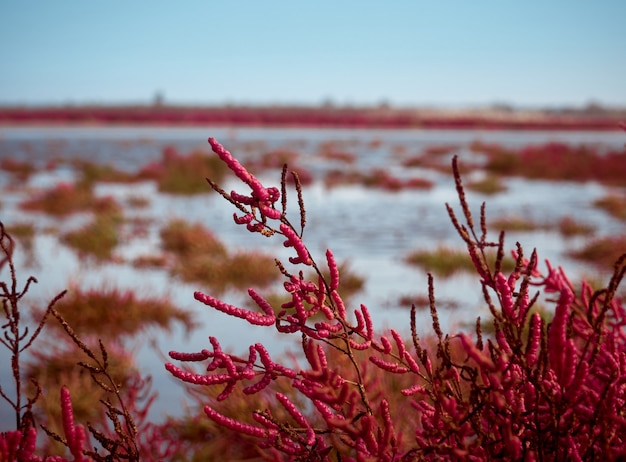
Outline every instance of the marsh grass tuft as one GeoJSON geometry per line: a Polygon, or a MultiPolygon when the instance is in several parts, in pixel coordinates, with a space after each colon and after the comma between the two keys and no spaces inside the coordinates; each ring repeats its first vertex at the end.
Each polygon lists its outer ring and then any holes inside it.
{"type": "Polygon", "coordinates": [[[210,254],[214,256],[225,256],[227,252],[226,248],[222,242],[209,230],[199,223],[191,224],[183,220],[175,219],[168,222],[166,226],[161,229],[160,235],[163,249],[173,253],[180,258],[189,257],[199,254],[210,254]]]}
{"type": "Polygon", "coordinates": [[[618,219],[622,220],[626,220],[626,194],[611,193],[599,199],[594,202],[594,206],[598,207],[604,210],[612,216],[618,219]]]}
{"type": "Polygon", "coordinates": [[[621,235],[610,236],[594,239],[586,243],[581,249],[570,252],[571,256],[577,259],[586,261],[602,268],[610,268],[619,257],[623,254],[626,249],[626,234],[621,235]]]}
{"type": "MultiPolygon", "coordinates": [[[[405,257],[405,261],[409,264],[419,266],[435,275],[446,278],[460,272],[470,272],[475,271],[475,267],[467,251],[454,249],[449,247],[440,245],[434,250],[417,250],[410,253],[405,257]]],[[[515,263],[512,258],[504,258],[502,261],[502,271],[511,271],[515,268],[515,263]]],[[[487,256],[487,262],[492,268],[496,258],[496,251],[486,252],[487,256]]]]}
{"type": "Polygon", "coordinates": [[[95,162],[83,159],[74,159],[71,164],[77,172],[79,177],[78,183],[79,187],[90,188],[96,183],[100,182],[109,183],[131,183],[137,180],[136,176],[130,173],[117,169],[110,165],[95,162]]]}
{"type": "Polygon", "coordinates": [[[515,231],[520,232],[528,232],[546,229],[546,225],[532,220],[531,218],[517,215],[510,215],[512,216],[502,217],[491,221],[490,226],[492,229],[503,230],[507,232],[515,231]]]}
{"type": "Polygon", "coordinates": [[[210,288],[217,293],[222,293],[228,289],[242,290],[252,285],[266,287],[276,280],[280,275],[274,264],[274,259],[270,256],[255,252],[243,252],[230,256],[216,256],[208,254],[199,254],[184,260],[177,260],[172,269],[172,273],[186,282],[198,283],[210,288]]]}
{"type": "Polygon", "coordinates": [[[195,151],[188,155],[181,155],[172,146],[164,149],[161,161],[144,167],[137,176],[138,179],[152,180],[156,181],[160,192],[173,194],[188,195],[207,193],[211,191],[204,178],[215,178],[221,180],[227,171],[222,162],[217,158],[201,151],[195,151]]]}
{"type": "Polygon", "coordinates": [[[57,216],[65,216],[76,212],[95,211],[106,209],[111,206],[111,198],[97,198],[90,187],[78,186],[71,183],[60,183],[55,186],[42,192],[31,198],[21,203],[20,206],[23,210],[41,212],[57,216]]]}
{"type": "Polygon", "coordinates": [[[167,297],[139,297],[133,290],[123,290],[112,287],[85,290],[75,286],[69,290],[67,295],[57,306],[57,310],[66,320],[79,336],[96,336],[104,338],[115,339],[127,335],[132,335],[149,328],[155,327],[163,329],[170,329],[174,322],[180,322],[187,330],[191,330],[195,325],[192,315],[188,311],[178,308],[167,297]]]}
{"type": "Polygon", "coordinates": [[[503,192],[507,190],[507,188],[502,180],[498,176],[492,175],[488,175],[483,178],[479,180],[473,181],[468,182],[466,186],[469,190],[483,194],[488,195],[492,195],[497,194],[503,192]]]}
{"type": "Polygon", "coordinates": [[[498,218],[490,222],[491,229],[503,230],[507,232],[523,232],[546,231],[554,231],[558,232],[565,237],[570,237],[584,235],[591,235],[595,232],[595,228],[591,225],[577,220],[570,216],[566,216],[555,222],[538,222],[526,217],[514,215],[511,216],[498,218]]]}
{"type": "Polygon", "coordinates": [[[162,249],[174,255],[174,261],[171,267],[172,273],[187,282],[194,282],[204,284],[221,293],[229,288],[244,289],[251,285],[266,287],[276,280],[281,275],[275,267],[274,258],[256,251],[240,251],[233,254],[229,253],[225,245],[209,230],[200,224],[190,224],[182,220],[171,220],[161,231],[162,249]]]}
{"type": "Polygon", "coordinates": [[[422,178],[415,177],[406,179],[395,177],[384,169],[376,168],[368,172],[363,172],[353,169],[337,169],[329,170],[326,174],[324,180],[326,187],[333,187],[341,185],[351,185],[356,184],[368,188],[374,188],[394,192],[406,189],[430,189],[435,185],[432,181],[422,178]]]}
{"type": "Polygon", "coordinates": [[[133,267],[141,269],[150,268],[163,268],[167,266],[168,260],[166,256],[162,255],[140,255],[132,260],[133,267]]]}
{"type": "Polygon", "coordinates": [[[99,260],[108,260],[113,257],[113,253],[120,240],[120,234],[119,229],[123,219],[121,207],[111,198],[104,198],[98,202],[98,207],[94,210],[95,214],[94,220],[77,230],[68,232],[61,237],[61,241],[78,252],[82,256],[91,256],[99,260]]]}
{"type": "Polygon", "coordinates": [[[591,225],[578,221],[573,218],[569,216],[564,216],[558,223],[558,229],[561,235],[565,237],[580,236],[589,236],[595,234],[595,228],[591,225]]]}

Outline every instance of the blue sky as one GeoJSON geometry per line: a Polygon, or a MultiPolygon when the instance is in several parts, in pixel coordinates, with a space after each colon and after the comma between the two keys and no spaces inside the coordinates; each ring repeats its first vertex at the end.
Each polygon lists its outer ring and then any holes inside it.
{"type": "Polygon", "coordinates": [[[31,1],[0,0],[0,104],[149,103],[159,91],[167,102],[182,104],[316,104],[327,100],[339,104],[369,104],[465,106],[506,103],[524,107],[580,105],[593,101],[609,105],[626,105],[626,1],[547,0],[438,2],[434,1],[252,1],[126,1],[88,2],[75,0],[31,1]]]}

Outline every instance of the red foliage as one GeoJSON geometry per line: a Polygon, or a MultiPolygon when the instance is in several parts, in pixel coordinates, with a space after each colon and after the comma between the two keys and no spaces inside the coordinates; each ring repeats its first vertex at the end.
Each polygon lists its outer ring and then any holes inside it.
{"type": "Polygon", "coordinates": [[[622,186],[626,184],[626,150],[601,153],[593,146],[571,146],[566,144],[553,142],[541,145],[529,146],[516,150],[507,149],[500,146],[476,144],[472,145],[473,150],[486,153],[488,157],[486,168],[498,174],[512,175],[535,179],[581,181],[597,181],[609,184],[622,186]]]}
{"type": "MultiPolygon", "coordinates": [[[[513,254],[517,262],[512,272],[503,272],[504,232],[495,243],[488,240],[483,206],[478,230],[469,209],[455,157],[453,168],[464,224],[448,204],[448,213],[474,264],[492,320],[493,335],[483,335],[479,318],[474,334],[444,334],[439,324],[432,276],[428,276],[433,338],[418,339],[415,306],[410,313],[411,335],[407,342],[397,330],[378,331],[365,304],[351,311],[340,295],[341,275],[332,252],[327,250],[323,264],[318,262],[302,238],[306,221],[300,181],[294,182],[301,214],[295,225],[287,216],[287,171],[283,170],[281,187],[266,187],[213,138],[209,142],[218,157],[247,187],[246,193],[226,192],[210,179],[211,186],[238,209],[233,221],[265,236],[282,236],[286,247],[294,249],[288,265],[277,261],[288,300],[277,309],[252,288],[247,291],[259,310],[240,308],[198,291],[194,295],[197,301],[242,320],[286,334],[295,334],[302,347],[302,356],[288,365],[272,357],[262,344],[249,345],[242,357],[224,351],[216,337],[209,337],[210,347],[194,353],[170,352],[171,359],[186,365],[165,364],[167,371],[190,386],[218,390],[203,408],[208,419],[224,428],[234,442],[239,438],[255,441],[256,456],[274,460],[366,461],[461,460],[625,460],[626,452],[626,309],[616,293],[626,271],[626,253],[617,260],[608,286],[595,292],[585,281],[577,291],[562,269],[547,263],[545,273],[539,272],[535,251],[527,260],[519,243],[513,254]],[[235,399],[242,394],[251,398],[248,418],[220,412],[217,403],[235,399]],[[535,309],[538,299],[554,307],[554,318],[548,322],[535,309]],[[258,395],[270,398],[264,409],[255,406],[258,395]],[[490,248],[498,249],[495,264],[487,258],[490,248]],[[202,362],[201,373],[189,367],[202,362]]],[[[18,291],[12,259],[14,243],[0,222],[0,268],[9,265],[11,282],[0,282],[0,297],[5,318],[2,344],[12,352],[11,368],[17,391],[21,389],[20,353],[31,346],[50,315],[57,319],[71,339],[92,361],[78,364],[115,398],[102,402],[112,428],[98,429],[76,423],[68,388],[60,388],[63,436],[44,429],[50,437],[62,443],[74,460],[114,460],[165,459],[181,453],[184,442],[146,420],[151,399],[141,378],[122,391],[109,372],[108,355],[101,341],[96,352],[83,343],[53,306],[63,293],[51,301],[33,334],[22,328],[18,305],[34,278],[18,291]],[[103,447],[100,453],[91,448],[91,435],[103,447]]],[[[36,454],[37,427],[31,409],[39,395],[12,398],[0,388],[1,396],[15,410],[16,429],[0,434],[0,460],[45,460],[36,454]]],[[[538,164],[548,158],[567,170],[567,149],[558,144],[521,151],[523,159],[538,164]]],[[[595,156],[588,169],[610,176],[595,156]]],[[[46,457],[48,461],[64,461],[65,455],[46,457]]],[[[584,161],[588,151],[578,152],[584,161]]]]}
{"type": "Polygon", "coordinates": [[[222,414],[210,403],[204,408],[208,417],[236,434],[257,438],[259,447],[271,449],[273,460],[530,460],[594,460],[602,457],[613,460],[626,456],[626,340],[623,327],[626,322],[626,310],[614,294],[626,271],[626,254],[616,263],[614,275],[606,289],[594,293],[586,283],[578,294],[563,271],[548,264],[545,276],[538,271],[536,253],[527,261],[518,245],[515,271],[507,275],[500,270],[504,251],[503,232],[498,242],[487,242],[484,224],[478,237],[455,162],[455,181],[466,223],[462,225],[449,205],[448,211],[474,262],[496,328],[493,337],[484,339],[478,322],[475,340],[466,334],[444,335],[439,326],[431,277],[430,301],[436,344],[434,351],[417,338],[414,307],[411,320],[413,352],[397,332],[377,334],[366,305],[349,313],[337,291],[341,279],[331,250],[326,252],[326,263],[330,276],[326,278],[300,237],[305,223],[302,205],[299,231],[287,218],[285,199],[277,209],[278,189],[265,187],[212,138],[213,150],[251,188],[250,196],[215,189],[246,213],[234,221],[264,235],[282,234],[295,252],[289,263],[313,267],[318,280],[308,280],[280,266],[286,279],[285,288],[291,299],[277,310],[252,289],[248,292],[263,313],[232,306],[206,294],[196,293],[197,300],[232,316],[300,337],[307,366],[292,368],[273,360],[261,344],[250,345],[247,359],[223,352],[216,337],[210,339],[212,347],[197,353],[170,352],[172,359],[188,362],[208,362],[203,372],[195,372],[167,363],[166,368],[180,380],[203,387],[222,387],[217,400],[227,400],[239,386],[246,395],[265,392],[281,380],[310,403],[299,406],[283,392],[274,392],[275,409],[249,410],[255,424],[222,414]],[[540,293],[554,295],[555,317],[549,324],[531,311],[540,293]],[[485,249],[497,246],[499,256],[493,268],[487,264],[485,249]],[[275,418],[277,408],[291,416],[285,419],[275,418]],[[380,380],[386,375],[403,378],[392,382],[380,380]],[[320,313],[326,319],[315,321],[320,313]],[[540,292],[531,295],[533,286],[540,292]]]}
{"type": "Polygon", "coordinates": [[[85,106],[81,107],[52,107],[30,108],[24,107],[0,109],[0,123],[23,124],[77,124],[86,123],[139,125],[143,124],[257,126],[343,127],[362,128],[378,127],[383,128],[466,129],[560,130],[616,130],[620,121],[613,115],[600,116],[544,114],[536,117],[528,118],[492,116],[478,113],[458,114],[431,114],[412,109],[383,109],[367,107],[340,108],[308,107],[154,107],[147,106],[119,107],[85,106]]]}

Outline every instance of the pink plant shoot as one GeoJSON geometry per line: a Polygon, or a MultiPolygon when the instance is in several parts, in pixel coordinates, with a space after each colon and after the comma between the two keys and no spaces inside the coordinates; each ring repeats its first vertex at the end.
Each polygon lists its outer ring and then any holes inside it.
{"type": "Polygon", "coordinates": [[[235,216],[235,222],[267,236],[281,234],[296,254],[289,258],[290,268],[278,261],[288,301],[274,307],[252,288],[248,292],[259,310],[242,309],[196,291],[195,299],[229,315],[287,334],[296,334],[302,348],[302,359],[288,359],[289,367],[271,356],[262,344],[249,345],[247,359],[224,352],[216,338],[210,337],[211,348],[194,353],[170,352],[171,359],[187,363],[183,368],[168,362],[166,369],[179,379],[199,387],[222,387],[215,400],[207,399],[205,410],[207,417],[237,435],[255,440],[261,456],[273,460],[373,461],[426,460],[615,460],[626,457],[626,311],[616,292],[626,270],[626,254],[619,259],[607,287],[594,292],[586,282],[577,290],[563,271],[546,261],[546,272],[540,273],[536,251],[527,259],[520,244],[511,252],[517,263],[510,275],[500,271],[504,253],[504,232],[495,243],[487,240],[484,203],[481,209],[480,226],[477,230],[465,194],[455,157],[453,171],[464,223],[446,203],[450,217],[474,264],[492,320],[493,334],[482,333],[485,322],[478,319],[474,333],[444,334],[439,323],[432,275],[428,284],[433,337],[419,339],[415,306],[411,309],[409,337],[397,330],[377,331],[365,304],[351,310],[341,297],[339,268],[330,249],[325,254],[326,276],[301,237],[306,221],[300,185],[295,181],[300,209],[300,230],[289,221],[286,211],[286,167],[280,188],[266,188],[212,137],[209,142],[217,155],[251,189],[250,195],[227,194],[209,179],[210,185],[244,214],[235,216]],[[238,387],[247,395],[261,394],[268,400],[266,409],[251,409],[248,420],[220,413],[218,402],[231,398],[238,387]],[[543,299],[555,312],[550,322],[537,308],[543,299]],[[489,248],[497,248],[497,260],[490,264],[486,256],[489,248]],[[299,267],[313,268],[314,275],[307,278],[299,267]],[[205,363],[202,373],[190,367],[196,362],[205,363]],[[282,196],[281,209],[275,207],[282,196]]]}
{"type": "Polygon", "coordinates": [[[220,158],[235,174],[240,179],[250,187],[252,195],[248,196],[239,195],[233,191],[231,195],[235,201],[251,206],[257,207],[263,216],[274,220],[280,218],[280,212],[273,208],[274,203],[280,198],[278,189],[274,188],[265,188],[258,179],[252,175],[221,145],[213,138],[209,138],[209,142],[213,150],[220,158]]]}
{"type": "Polygon", "coordinates": [[[87,439],[85,430],[82,425],[75,425],[70,393],[66,386],[61,388],[61,407],[62,411],[63,427],[69,450],[76,462],[81,462],[87,460],[83,456],[84,450],[83,446],[87,439]]]}

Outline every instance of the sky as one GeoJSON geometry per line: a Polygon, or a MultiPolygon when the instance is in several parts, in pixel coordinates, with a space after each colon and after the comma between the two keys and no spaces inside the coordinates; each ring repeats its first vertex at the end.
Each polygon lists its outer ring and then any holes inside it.
{"type": "Polygon", "coordinates": [[[320,0],[312,2],[282,1],[193,1],[168,2],[159,0],[88,2],[81,0],[0,0],[0,105],[85,104],[151,104],[159,94],[167,104],[306,104],[422,106],[479,106],[503,104],[529,108],[575,106],[596,103],[611,106],[626,106],[626,0],[555,0],[391,1],[320,0]]]}

